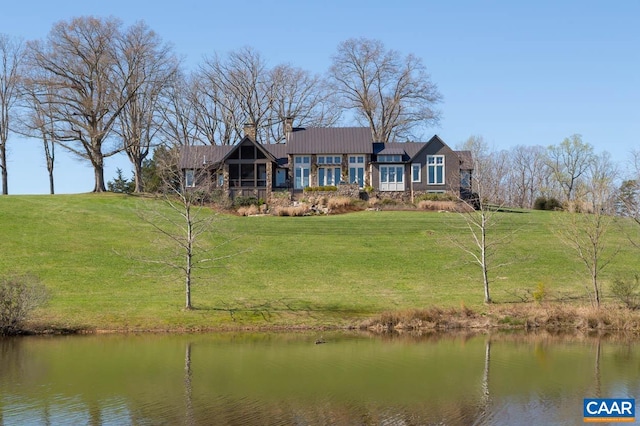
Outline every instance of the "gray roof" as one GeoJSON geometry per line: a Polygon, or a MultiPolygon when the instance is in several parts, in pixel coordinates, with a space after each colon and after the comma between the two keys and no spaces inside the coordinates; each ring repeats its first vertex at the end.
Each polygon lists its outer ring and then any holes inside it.
{"type": "Polygon", "coordinates": [[[464,150],[466,151],[455,151],[459,158],[460,158],[461,164],[460,168],[464,170],[473,170],[474,166],[473,163],[473,159],[471,151],[464,150]]]}
{"type": "Polygon", "coordinates": [[[369,128],[365,127],[346,127],[342,128],[311,128],[301,129],[291,133],[290,139],[287,144],[287,154],[369,154],[373,152],[372,136],[369,128]]]}
{"type": "Polygon", "coordinates": [[[180,169],[200,168],[205,164],[213,164],[221,162],[223,159],[235,146],[229,145],[218,146],[204,145],[182,146],[180,152],[180,169]]]}

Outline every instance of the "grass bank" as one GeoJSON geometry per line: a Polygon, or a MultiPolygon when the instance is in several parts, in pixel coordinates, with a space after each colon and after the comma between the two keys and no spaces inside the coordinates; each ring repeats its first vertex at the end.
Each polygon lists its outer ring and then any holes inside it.
{"type": "MultiPolygon", "coordinates": [[[[32,327],[65,330],[205,330],[225,328],[275,328],[359,326],[386,312],[413,311],[435,306],[445,310],[464,306],[476,313],[485,312],[480,271],[451,240],[468,237],[463,222],[457,214],[419,211],[371,211],[333,216],[295,217],[242,217],[219,214],[215,230],[200,241],[222,259],[195,272],[192,296],[195,310],[183,311],[184,296],[183,279],[177,271],[149,261],[166,260],[175,255],[175,248],[138,217],[141,212],[163,208],[156,200],[112,194],[0,197],[0,226],[2,230],[0,273],[35,274],[52,293],[49,305],[35,313],[32,327]]],[[[546,301],[567,306],[588,306],[587,289],[589,280],[573,253],[556,238],[553,230],[561,213],[537,211],[503,212],[495,235],[506,235],[516,230],[513,240],[499,248],[495,261],[507,265],[492,272],[492,298],[501,306],[530,306],[535,291],[544,288],[546,301]]],[[[629,276],[638,270],[638,253],[628,244],[622,228],[615,227],[608,236],[611,245],[622,248],[603,274],[604,304],[613,308],[617,303],[608,292],[609,284],[616,275],[629,276]]]]}

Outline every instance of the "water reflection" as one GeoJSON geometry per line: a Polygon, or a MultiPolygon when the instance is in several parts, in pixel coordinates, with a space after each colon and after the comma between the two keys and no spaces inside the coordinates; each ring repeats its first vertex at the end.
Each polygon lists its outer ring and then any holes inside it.
{"type": "Polygon", "coordinates": [[[73,424],[111,425],[133,424],[310,425],[327,424],[338,425],[509,424],[580,424],[583,397],[636,397],[640,388],[640,354],[638,341],[622,337],[570,338],[546,335],[490,335],[374,336],[344,333],[324,334],[325,345],[315,345],[315,334],[248,334],[39,337],[0,339],[0,424],[73,424]]]}

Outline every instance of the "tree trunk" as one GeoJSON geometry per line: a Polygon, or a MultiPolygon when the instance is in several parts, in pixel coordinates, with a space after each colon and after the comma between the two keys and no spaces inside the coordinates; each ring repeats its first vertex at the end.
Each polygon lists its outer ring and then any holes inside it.
{"type": "Polygon", "coordinates": [[[481,230],[481,260],[483,273],[484,295],[485,295],[484,302],[486,304],[490,304],[492,301],[490,296],[489,287],[489,283],[487,266],[486,249],[486,225],[487,225],[486,221],[485,212],[481,210],[481,219],[482,223],[481,230]]]}
{"type": "Polygon", "coordinates": [[[8,195],[8,185],[7,178],[8,174],[7,172],[6,149],[6,145],[1,143],[0,148],[0,166],[2,178],[2,195],[8,195]]]}
{"type": "Polygon", "coordinates": [[[135,193],[139,193],[143,192],[144,188],[144,186],[142,176],[142,162],[141,160],[139,161],[135,161],[134,164],[134,175],[135,187],[134,191],[135,193]]]}
{"type": "Polygon", "coordinates": [[[93,191],[94,193],[106,192],[106,189],[104,179],[104,167],[102,163],[100,164],[94,164],[94,168],[95,184],[93,191]]]}
{"type": "Polygon", "coordinates": [[[50,172],[49,170],[49,182],[50,194],[53,195],[55,194],[54,187],[54,177],[52,169],[50,172]]]}

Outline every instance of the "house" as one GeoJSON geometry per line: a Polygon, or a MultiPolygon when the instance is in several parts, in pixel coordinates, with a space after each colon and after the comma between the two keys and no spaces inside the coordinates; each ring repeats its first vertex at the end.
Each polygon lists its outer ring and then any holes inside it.
{"type": "Polygon", "coordinates": [[[187,186],[194,188],[209,185],[222,191],[233,199],[239,196],[248,196],[268,200],[276,192],[285,192],[290,194],[291,199],[299,199],[306,188],[334,186],[356,194],[361,191],[374,192],[379,196],[409,200],[421,194],[450,192],[464,196],[470,194],[472,171],[471,155],[469,151],[454,151],[436,135],[426,142],[382,143],[373,141],[370,129],[365,127],[293,128],[289,119],[285,124],[285,138],[281,143],[263,144],[255,141],[255,127],[245,125],[245,136],[238,144],[230,146],[186,146],[182,148],[180,166],[184,172],[187,186]]]}

